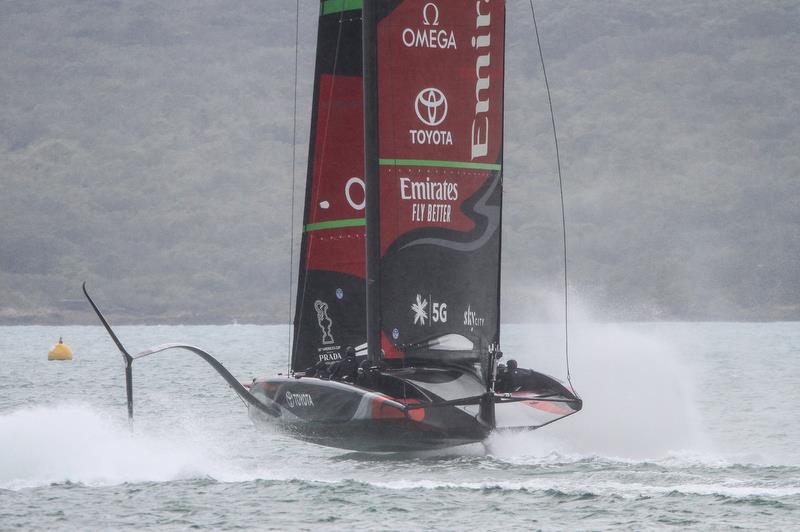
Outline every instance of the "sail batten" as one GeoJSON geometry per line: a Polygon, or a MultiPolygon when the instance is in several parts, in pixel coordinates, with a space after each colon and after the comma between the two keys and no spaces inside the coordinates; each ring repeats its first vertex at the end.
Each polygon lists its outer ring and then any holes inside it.
{"type": "Polygon", "coordinates": [[[381,166],[413,166],[428,167],[451,168],[476,169],[498,171],[502,170],[502,164],[459,161],[429,160],[397,159],[387,159],[385,158],[378,161],[381,166]]]}
{"type": "Polygon", "coordinates": [[[332,220],[310,224],[307,224],[304,228],[305,232],[309,232],[327,229],[333,229],[347,227],[357,227],[366,225],[366,221],[365,218],[351,218],[353,219],[332,220]]]}

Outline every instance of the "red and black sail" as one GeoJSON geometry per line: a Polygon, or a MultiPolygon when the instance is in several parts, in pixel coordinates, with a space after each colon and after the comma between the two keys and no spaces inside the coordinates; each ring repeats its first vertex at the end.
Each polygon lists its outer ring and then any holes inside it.
{"type": "Polygon", "coordinates": [[[365,0],[325,0],[321,2],[310,151],[292,369],[302,370],[320,360],[338,360],[345,345],[362,345],[370,335],[371,357],[389,359],[477,359],[499,340],[499,308],[502,187],[503,93],[505,3],[501,0],[365,0]],[[366,22],[362,39],[362,5],[366,22]]]}
{"type": "Polygon", "coordinates": [[[348,0],[322,0],[320,7],[307,183],[296,309],[295,313],[292,371],[302,371],[320,360],[338,360],[347,345],[357,346],[366,342],[365,307],[365,211],[363,112],[362,43],[361,3],[348,0]]]}
{"type": "Polygon", "coordinates": [[[499,309],[502,185],[503,98],[505,3],[501,0],[406,0],[373,3],[376,53],[373,84],[368,83],[367,108],[371,97],[376,98],[377,144],[377,200],[367,206],[378,232],[379,319],[380,340],[384,358],[476,359],[499,339],[499,309]]]}

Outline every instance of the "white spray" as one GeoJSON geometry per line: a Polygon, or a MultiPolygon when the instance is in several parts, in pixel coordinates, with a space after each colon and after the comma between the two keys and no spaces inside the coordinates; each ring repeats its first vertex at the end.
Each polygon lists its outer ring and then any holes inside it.
{"type": "MultiPolygon", "coordinates": [[[[573,382],[584,401],[584,409],[571,417],[531,433],[496,435],[489,441],[489,452],[500,455],[545,455],[549,453],[605,456],[626,459],[662,458],[672,453],[695,452],[706,446],[701,435],[698,412],[694,400],[692,372],[681,362],[679,352],[665,338],[659,338],[647,323],[625,324],[607,324],[593,323],[580,316],[571,322],[571,367],[573,382]]],[[[539,368],[562,379],[565,374],[563,360],[563,324],[509,326],[504,333],[504,348],[509,356],[516,356],[521,366],[539,368]],[[515,340],[509,350],[509,338],[515,340]]]]}

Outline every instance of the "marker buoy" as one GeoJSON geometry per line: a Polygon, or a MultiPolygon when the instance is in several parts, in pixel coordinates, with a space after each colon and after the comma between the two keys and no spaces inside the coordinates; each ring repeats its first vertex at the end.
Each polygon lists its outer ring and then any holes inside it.
{"type": "Polygon", "coordinates": [[[67,344],[63,343],[63,338],[59,338],[59,342],[52,347],[48,354],[48,360],[72,360],[73,356],[73,353],[71,349],[67,344]]]}

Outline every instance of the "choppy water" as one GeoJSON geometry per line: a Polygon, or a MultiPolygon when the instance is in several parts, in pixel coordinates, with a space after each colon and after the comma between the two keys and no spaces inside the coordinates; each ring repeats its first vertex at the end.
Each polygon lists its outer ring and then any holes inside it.
{"type": "MultiPolygon", "coordinates": [[[[572,376],[585,401],[584,412],[535,433],[493,436],[487,443],[435,454],[375,455],[348,453],[305,444],[251,426],[241,403],[212,370],[192,355],[175,352],[135,363],[136,429],[131,435],[126,423],[121,358],[100,327],[0,327],[0,529],[170,529],[201,528],[430,530],[435,529],[603,529],[607,528],[792,529],[800,525],[800,324],[661,323],[575,326],[572,376]],[[76,352],[73,362],[47,362],[45,353],[61,334],[76,352]]],[[[120,337],[134,351],[162,341],[184,340],[210,349],[236,376],[246,377],[283,371],[288,340],[286,327],[227,326],[223,327],[119,327],[120,337]]],[[[504,350],[523,362],[563,376],[556,332],[545,326],[511,326],[504,329],[504,350]]]]}

